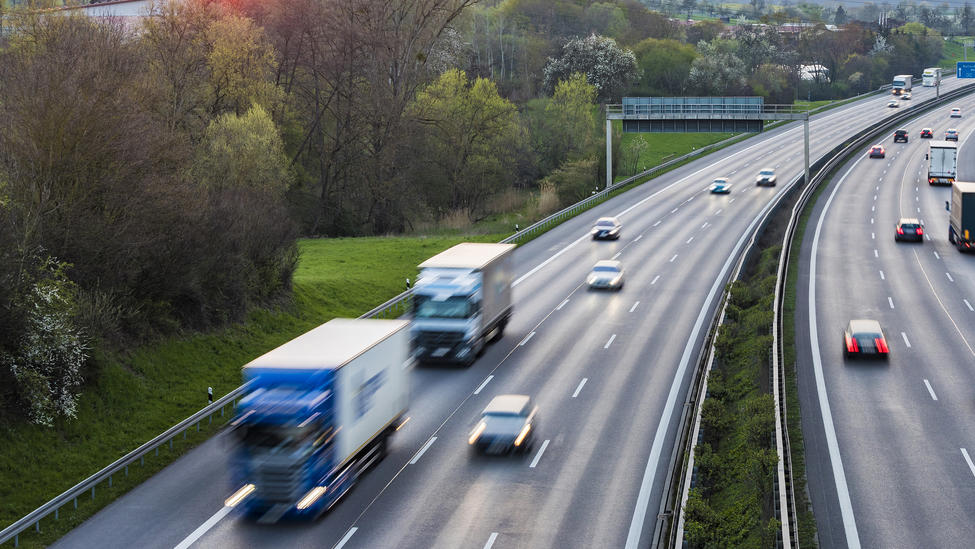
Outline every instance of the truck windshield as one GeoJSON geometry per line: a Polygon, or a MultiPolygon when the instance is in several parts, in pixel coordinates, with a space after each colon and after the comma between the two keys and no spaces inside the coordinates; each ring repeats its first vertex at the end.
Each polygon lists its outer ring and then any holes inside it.
{"type": "Polygon", "coordinates": [[[304,427],[285,427],[273,425],[249,425],[241,435],[245,445],[270,450],[292,450],[297,449],[308,443],[318,431],[311,425],[304,427]]]}
{"type": "Polygon", "coordinates": [[[441,301],[435,301],[429,296],[414,296],[414,316],[417,318],[468,318],[472,316],[474,312],[470,302],[466,297],[462,296],[450,297],[441,301]]]}

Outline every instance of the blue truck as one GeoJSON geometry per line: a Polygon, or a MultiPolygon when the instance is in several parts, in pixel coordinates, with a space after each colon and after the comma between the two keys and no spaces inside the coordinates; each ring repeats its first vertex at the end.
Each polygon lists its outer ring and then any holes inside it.
{"type": "Polygon", "coordinates": [[[511,244],[461,243],[419,264],[420,273],[413,290],[412,327],[417,360],[421,362],[437,362],[470,365],[477,357],[488,342],[498,339],[502,336],[512,314],[513,251],[515,246],[511,244]]]}
{"type": "Polygon", "coordinates": [[[390,437],[403,420],[408,403],[408,371],[412,364],[408,321],[334,319],[249,362],[242,370],[247,389],[232,423],[234,447],[230,454],[231,488],[236,491],[227,501],[228,506],[243,505],[247,517],[262,523],[273,523],[283,519],[314,519],[337,502],[350,489],[362,472],[387,454],[390,437]]]}

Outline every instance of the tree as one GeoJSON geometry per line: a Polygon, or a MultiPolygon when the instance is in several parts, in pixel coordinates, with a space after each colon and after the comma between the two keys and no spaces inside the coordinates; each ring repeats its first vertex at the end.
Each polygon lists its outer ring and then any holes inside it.
{"type": "Polygon", "coordinates": [[[271,80],[276,68],[274,52],[263,31],[250,20],[239,16],[231,15],[212,22],[207,30],[206,63],[209,70],[208,87],[210,92],[209,109],[213,117],[229,111],[241,116],[255,103],[272,113],[279,100],[278,89],[271,80]]]}
{"type": "Polygon", "coordinates": [[[595,124],[593,108],[597,93],[596,87],[588,83],[585,74],[575,73],[566,80],[557,82],[554,95],[546,108],[546,114],[551,121],[553,132],[556,136],[553,140],[553,155],[557,163],[561,163],[566,157],[578,155],[587,149],[595,124]]]}
{"type": "Polygon", "coordinates": [[[956,18],[959,22],[965,34],[970,36],[972,27],[975,22],[975,10],[970,2],[966,1],[960,12],[956,18]]]}
{"type": "Polygon", "coordinates": [[[650,147],[642,135],[638,134],[631,139],[629,144],[624,150],[624,158],[622,163],[629,174],[634,175],[640,170],[639,160],[650,147]]]}
{"type": "Polygon", "coordinates": [[[847,16],[845,11],[842,5],[838,5],[836,9],[834,17],[834,21],[836,25],[842,25],[846,24],[847,20],[847,16]]]}
{"type": "Polygon", "coordinates": [[[289,162],[283,151],[283,143],[278,129],[271,117],[259,104],[255,104],[245,115],[239,116],[231,112],[222,115],[209,124],[203,141],[197,151],[193,173],[199,184],[211,190],[238,189],[259,189],[274,195],[283,195],[293,179],[289,162]]]}
{"type": "Polygon", "coordinates": [[[700,56],[693,61],[690,72],[690,83],[697,93],[703,96],[738,95],[746,83],[746,68],[743,61],[733,53],[720,51],[713,43],[700,42],[697,49],[700,56]]]}
{"type": "Polygon", "coordinates": [[[681,0],[680,6],[683,14],[684,12],[687,16],[687,20],[690,21],[693,12],[697,7],[697,0],[681,0]]]}
{"type": "Polygon", "coordinates": [[[586,74],[589,83],[597,88],[599,101],[619,100],[627,87],[640,76],[634,55],[629,49],[623,50],[618,47],[615,40],[593,34],[585,38],[572,40],[564,45],[558,58],[550,58],[544,70],[546,87],[552,91],[559,81],[566,80],[573,74],[579,72],[586,74]]]}
{"type": "Polygon", "coordinates": [[[688,79],[692,62],[699,56],[691,44],[683,44],[674,40],[659,40],[648,38],[635,46],[634,51],[641,73],[641,79],[634,88],[635,92],[645,95],[684,96],[688,90],[688,79]]]}

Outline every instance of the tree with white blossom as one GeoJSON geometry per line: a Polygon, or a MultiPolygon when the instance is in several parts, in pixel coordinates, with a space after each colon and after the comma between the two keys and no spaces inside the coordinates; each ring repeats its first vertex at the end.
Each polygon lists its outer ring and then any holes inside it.
{"type": "Polygon", "coordinates": [[[568,81],[574,73],[582,73],[586,75],[587,81],[597,89],[599,102],[620,101],[623,94],[630,84],[639,78],[639,71],[634,54],[628,49],[621,49],[613,39],[592,34],[588,37],[572,39],[564,45],[558,57],[549,59],[544,71],[546,88],[551,91],[559,81],[568,81]]]}

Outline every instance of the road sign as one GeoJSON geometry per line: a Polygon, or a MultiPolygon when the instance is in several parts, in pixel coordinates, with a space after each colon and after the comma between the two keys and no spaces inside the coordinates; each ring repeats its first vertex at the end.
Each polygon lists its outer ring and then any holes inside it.
{"type": "Polygon", "coordinates": [[[975,62],[957,62],[957,78],[975,78],[975,62]]]}

